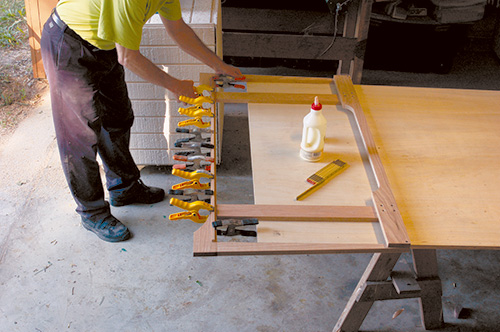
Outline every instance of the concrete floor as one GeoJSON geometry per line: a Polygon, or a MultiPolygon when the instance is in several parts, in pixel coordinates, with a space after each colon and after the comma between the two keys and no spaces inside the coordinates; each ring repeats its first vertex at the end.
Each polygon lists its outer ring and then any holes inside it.
{"type": "MultiPolygon", "coordinates": [[[[32,116],[25,120],[11,137],[0,144],[1,187],[0,192],[0,331],[260,331],[331,331],[372,255],[365,254],[247,257],[192,257],[192,234],[200,226],[190,221],[168,221],[168,214],[179,211],[166,201],[153,205],[141,205],[112,208],[113,214],[128,225],[134,236],[128,241],[114,244],[101,241],[96,236],[82,228],[61,170],[53,129],[48,95],[32,116]]],[[[500,331],[500,288],[496,286],[500,275],[500,251],[462,251],[438,250],[438,258],[442,280],[445,327],[436,331],[500,331]],[[453,311],[457,305],[470,309],[470,316],[464,319],[454,318],[453,311]]],[[[253,202],[245,107],[232,105],[226,108],[225,141],[221,165],[218,169],[219,200],[226,203],[249,203],[253,202]]],[[[484,55],[483,59],[471,66],[464,58],[457,59],[459,66],[448,75],[399,73],[366,70],[363,84],[409,85],[422,86],[428,85],[469,88],[500,89],[500,66],[491,56],[484,55]],[[471,81],[469,74],[480,71],[487,74],[471,81]]],[[[363,331],[422,331],[416,299],[376,302],[362,326],[363,331]],[[392,314],[403,307],[404,312],[394,320],[392,314]]],[[[142,170],[144,183],[168,189],[179,180],[171,175],[168,167],[147,167],[142,170]]],[[[245,73],[287,74],[314,73],[282,68],[262,69],[245,69],[245,73]]]]}

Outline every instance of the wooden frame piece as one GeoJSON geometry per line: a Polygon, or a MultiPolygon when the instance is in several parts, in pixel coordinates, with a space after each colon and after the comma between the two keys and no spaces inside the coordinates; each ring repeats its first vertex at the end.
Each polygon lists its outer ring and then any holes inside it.
{"type": "MultiPolygon", "coordinates": [[[[314,207],[269,205],[217,205],[216,184],[216,175],[212,181],[212,187],[215,193],[211,201],[215,210],[204,224],[194,234],[194,242],[193,251],[195,256],[238,255],[291,254],[347,253],[370,252],[398,253],[409,251],[410,243],[405,227],[398,209],[374,141],[349,76],[335,76],[334,79],[262,76],[250,75],[245,78],[247,82],[329,84],[336,87],[337,95],[321,95],[320,99],[324,105],[336,105],[340,103],[342,107],[352,112],[355,119],[374,174],[379,188],[371,193],[375,208],[367,206],[318,206],[314,207]],[[217,234],[211,223],[216,219],[231,218],[247,218],[254,217],[266,220],[307,221],[364,222],[380,222],[384,237],[385,244],[337,243],[279,243],[217,242],[217,234]]],[[[239,93],[214,91],[213,96],[216,103],[228,102],[235,103],[299,103],[310,104],[311,95],[262,93],[239,93]]],[[[210,74],[200,74],[200,83],[214,86],[210,74]]],[[[217,140],[216,129],[214,128],[213,140],[217,140]]],[[[215,175],[215,164],[212,169],[215,175]]]]}

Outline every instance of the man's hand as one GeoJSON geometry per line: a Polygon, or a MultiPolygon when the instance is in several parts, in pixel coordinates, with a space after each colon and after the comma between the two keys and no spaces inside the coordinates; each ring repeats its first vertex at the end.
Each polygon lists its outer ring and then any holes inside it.
{"type": "Polygon", "coordinates": [[[216,74],[220,75],[221,74],[231,76],[235,78],[238,78],[243,76],[239,68],[233,66],[225,63],[222,63],[222,66],[216,70],[216,74]]]}
{"type": "Polygon", "coordinates": [[[185,96],[191,98],[196,98],[197,94],[195,93],[194,82],[190,80],[179,80],[178,82],[171,90],[179,99],[179,96],[185,96]]]}

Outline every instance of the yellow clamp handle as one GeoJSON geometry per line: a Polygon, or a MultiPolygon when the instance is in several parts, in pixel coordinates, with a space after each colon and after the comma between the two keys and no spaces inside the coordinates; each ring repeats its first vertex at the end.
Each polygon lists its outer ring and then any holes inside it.
{"type": "Polygon", "coordinates": [[[170,203],[172,205],[188,211],[194,211],[198,212],[201,209],[207,210],[211,213],[214,209],[213,206],[203,201],[185,202],[181,200],[175,198],[171,198],[170,203]]]}
{"type": "Polygon", "coordinates": [[[185,211],[183,212],[171,214],[169,216],[169,220],[174,220],[189,219],[197,223],[204,223],[208,218],[208,216],[202,216],[197,213],[198,212],[192,211],[185,211]]]}
{"type": "Polygon", "coordinates": [[[172,169],[172,173],[173,175],[181,177],[185,179],[194,180],[200,180],[200,178],[206,178],[211,179],[215,176],[209,172],[201,170],[198,170],[190,172],[184,171],[177,169],[172,169]]]}
{"type": "Polygon", "coordinates": [[[188,181],[177,184],[172,186],[172,190],[191,189],[199,189],[203,190],[210,189],[210,183],[207,183],[203,184],[198,181],[194,180],[190,180],[192,181],[188,181]]]}
{"type": "Polygon", "coordinates": [[[179,114],[184,115],[191,117],[196,118],[204,116],[210,117],[214,117],[214,115],[209,109],[205,109],[199,106],[191,106],[193,107],[185,108],[179,108],[178,111],[179,114]]]}
{"type": "Polygon", "coordinates": [[[202,118],[201,117],[197,117],[197,118],[185,120],[178,123],[178,127],[183,127],[193,125],[199,128],[207,128],[211,126],[211,123],[209,122],[203,122],[202,118]]]}
{"type": "Polygon", "coordinates": [[[213,92],[214,90],[213,88],[207,85],[203,84],[196,86],[195,89],[198,94],[201,95],[205,96],[204,92],[207,91],[209,93],[213,92]]]}
{"type": "Polygon", "coordinates": [[[200,96],[196,98],[191,98],[184,96],[179,96],[179,100],[186,103],[191,104],[198,106],[202,106],[204,102],[205,103],[208,103],[213,104],[214,102],[210,97],[202,96],[200,96]]]}

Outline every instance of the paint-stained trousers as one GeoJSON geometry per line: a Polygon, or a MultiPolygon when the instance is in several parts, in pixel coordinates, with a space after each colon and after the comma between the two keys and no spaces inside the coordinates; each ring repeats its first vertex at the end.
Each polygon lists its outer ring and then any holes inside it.
{"type": "Polygon", "coordinates": [[[61,21],[54,17],[53,13],[45,24],[41,39],[41,48],[44,67],[48,78],[56,136],[63,168],[70,190],[77,204],[77,212],[85,217],[104,215],[110,212],[109,204],[105,199],[96,154],[100,155],[106,175],[106,183],[108,191],[125,191],[141,176],[129,150],[130,130],[134,117],[124,78],[124,68],[118,63],[116,50],[107,51],[98,49],[81,38],[61,21]]]}

